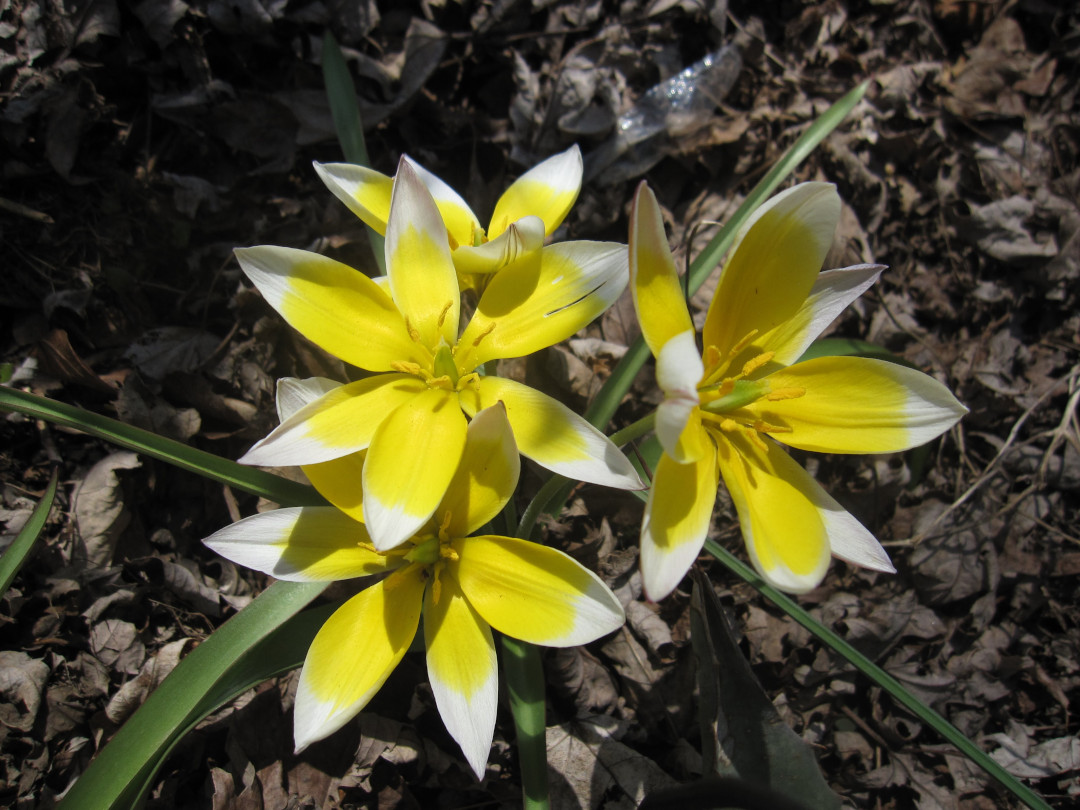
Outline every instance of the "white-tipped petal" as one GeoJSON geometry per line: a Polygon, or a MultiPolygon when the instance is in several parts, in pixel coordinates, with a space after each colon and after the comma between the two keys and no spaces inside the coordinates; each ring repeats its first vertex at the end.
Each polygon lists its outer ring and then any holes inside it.
{"type": "Polygon", "coordinates": [[[222,556],[238,564],[267,574],[279,579],[297,582],[321,582],[336,581],[379,573],[395,568],[401,563],[399,559],[389,559],[373,550],[365,526],[332,507],[295,507],[278,509],[248,517],[223,528],[205,539],[204,544],[222,556]]]}
{"type": "Polygon", "coordinates": [[[483,779],[493,736],[498,700],[498,678],[496,654],[490,628],[471,606],[453,577],[442,575],[425,595],[424,622],[429,682],[440,714],[447,729],[460,746],[468,762],[478,779],[483,779]]]}

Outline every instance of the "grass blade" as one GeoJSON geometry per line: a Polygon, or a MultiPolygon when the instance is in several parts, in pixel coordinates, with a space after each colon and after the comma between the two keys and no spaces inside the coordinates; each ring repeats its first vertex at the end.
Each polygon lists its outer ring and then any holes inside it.
{"type": "Polygon", "coordinates": [[[49,399],[13,389],[0,387],[0,410],[10,410],[81,431],[114,444],[160,460],[210,479],[287,506],[325,505],[325,501],[312,487],[285,479],[261,470],[252,468],[104,416],[49,399]]]}
{"type": "MultiPolygon", "coordinates": [[[[61,807],[73,810],[118,810],[136,805],[153,775],[171,748],[192,725],[215,708],[214,703],[219,699],[250,687],[253,675],[250,669],[235,666],[245,656],[257,651],[260,645],[323,591],[328,583],[297,583],[275,582],[246,607],[219,628],[184,658],[100,752],[64,798],[61,807]]],[[[281,664],[281,659],[260,661],[260,655],[249,658],[273,671],[281,664]]]]}
{"type": "Polygon", "coordinates": [[[857,669],[886,691],[898,702],[931,727],[1020,801],[1033,810],[1050,810],[1049,806],[1033,791],[1021,783],[973,743],[947,720],[913,695],[894,678],[848,643],[832,630],[821,623],[804,610],[791,598],[765,583],[754,570],[712,540],[706,540],[705,548],[728,569],[751,585],[806,629],[852,664],[857,669]]]}
{"type": "Polygon", "coordinates": [[[5,593],[31,551],[45,524],[56,494],[58,477],[58,471],[54,468],[46,491],[15,539],[0,558],[0,597],[5,593]]]}
{"type": "MultiPolygon", "coordinates": [[[[355,87],[340,47],[328,29],[323,39],[322,62],[324,82],[336,131],[343,155],[348,162],[367,167],[371,166],[364,136],[355,87]]],[[[373,254],[381,274],[385,275],[384,236],[367,226],[367,231],[373,254]]]]}

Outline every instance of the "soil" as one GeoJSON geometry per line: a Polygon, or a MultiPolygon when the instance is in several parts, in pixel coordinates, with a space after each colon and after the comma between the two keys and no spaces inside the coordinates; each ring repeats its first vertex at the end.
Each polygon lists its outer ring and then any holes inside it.
{"type": "MultiPolygon", "coordinates": [[[[483,219],[509,181],[542,158],[579,143],[591,175],[559,238],[626,241],[628,205],[637,181],[647,179],[663,205],[679,256],[694,255],[787,146],[830,104],[866,78],[868,95],[794,176],[836,183],[846,206],[829,267],[876,260],[890,269],[834,326],[832,335],[869,341],[945,382],[971,410],[959,426],[923,450],[892,456],[799,457],[826,487],[886,544],[899,572],[889,577],[834,563],[825,583],[799,600],[1058,808],[1080,802],[1080,746],[1072,713],[1080,680],[1080,426],[1080,206],[1080,14],[1073,4],[1033,0],[830,0],[823,2],[425,0],[396,4],[357,0],[0,0],[0,244],[0,359],[8,384],[159,432],[232,459],[275,425],[274,379],[286,376],[345,378],[350,370],[292,332],[245,282],[231,252],[238,245],[275,244],[321,251],[370,273],[375,271],[364,227],[321,185],[310,163],[341,161],[320,69],[325,31],[340,41],[357,86],[373,168],[391,174],[405,152],[459,190],[483,219]],[[608,161],[614,131],[651,88],[689,65],[709,100],[670,116],[663,134],[608,161]],[[731,89],[697,62],[723,48],[731,89]]],[[[11,541],[58,468],[61,493],[34,552],[0,603],[0,805],[51,808],[142,698],[130,684],[164,672],[267,584],[213,555],[199,540],[264,503],[73,431],[8,413],[0,423],[1,549],[11,541]]],[[[438,719],[419,654],[411,654],[355,723],[298,756],[291,749],[292,674],[266,683],[210,717],[185,738],[159,774],[149,808],[512,807],[521,800],[509,710],[502,706],[486,780],[477,782],[438,719]]],[[[852,807],[979,809],[1017,806],[989,777],[748,586],[704,555],[699,562],[736,627],[751,668],[782,717],[814,749],[829,785],[852,807]]],[[[546,653],[555,807],[636,808],[644,772],[658,785],[692,781],[703,774],[688,582],[660,605],[636,601],[626,630],[585,649],[546,653]],[[597,754],[600,738],[635,766],[636,780],[597,754]]],[[[629,496],[584,486],[546,527],[546,541],[594,562],[613,584],[632,588],[641,505],[629,496]]],[[[637,333],[625,300],[575,342],[508,368],[581,409],[637,333]]],[[[641,417],[656,400],[650,364],[617,414],[612,429],[641,417]]],[[[713,536],[743,556],[731,503],[720,496],[713,536]]]]}

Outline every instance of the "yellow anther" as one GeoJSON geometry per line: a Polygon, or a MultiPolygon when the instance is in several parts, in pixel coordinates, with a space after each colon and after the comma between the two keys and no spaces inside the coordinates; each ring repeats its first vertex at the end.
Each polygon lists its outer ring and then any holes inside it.
{"type": "Polygon", "coordinates": [[[452,519],[452,514],[448,509],[445,513],[441,522],[438,534],[440,541],[447,542],[449,538],[447,534],[447,530],[452,519]]]}
{"type": "Polygon", "coordinates": [[[703,361],[706,369],[713,369],[719,364],[721,355],[719,349],[714,345],[705,346],[703,361]]]}
{"type": "Polygon", "coordinates": [[[453,304],[453,301],[448,301],[444,306],[440,314],[437,324],[440,328],[443,325],[447,315],[453,304]]]}
{"type": "Polygon", "coordinates": [[[729,432],[734,432],[740,430],[740,425],[731,418],[725,418],[720,421],[719,426],[722,431],[729,432]]]}
{"type": "Polygon", "coordinates": [[[429,388],[442,388],[449,391],[455,390],[453,382],[449,376],[445,375],[437,377],[428,375],[425,380],[425,381],[429,388]]]}
{"type": "Polygon", "coordinates": [[[800,398],[805,395],[807,389],[800,387],[790,387],[788,388],[782,388],[773,390],[767,395],[766,399],[770,401],[777,401],[800,398]]]}
{"type": "Polygon", "coordinates": [[[432,598],[433,604],[438,605],[441,593],[441,583],[437,573],[436,573],[431,586],[432,598]]]}
{"type": "Polygon", "coordinates": [[[496,324],[492,323],[480,335],[475,338],[472,344],[474,348],[475,347],[480,346],[479,345],[483,339],[494,331],[496,324]]]}
{"type": "Polygon", "coordinates": [[[741,376],[746,377],[772,360],[776,352],[763,352],[745,363],[742,368],[741,376]]]}
{"type": "Polygon", "coordinates": [[[761,420],[758,420],[753,423],[753,429],[758,432],[765,433],[789,433],[793,432],[793,429],[789,427],[770,424],[761,420]]]}
{"type": "Polygon", "coordinates": [[[419,332],[412,324],[408,316],[405,317],[405,325],[410,338],[415,342],[421,342],[421,336],[419,332]]]}
{"type": "Polygon", "coordinates": [[[745,433],[753,444],[762,451],[767,453],[769,449],[767,445],[758,432],[752,429],[746,429],[745,433]]]}
{"type": "Polygon", "coordinates": [[[460,559],[459,555],[453,547],[448,544],[443,546],[442,545],[440,552],[442,557],[454,561],[456,561],[460,559]]]}
{"type": "Polygon", "coordinates": [[[753,329],[741,339],[730,349],[728,354],[729,358],[733,358],[747,347],[751,343],[758,333],[759,330],[753,329]]]}
{"type": "Polygon", "coordinates": [[[423,376],[423,370],[418,364],[410,361],[395,361],[391,363],[391,369],[403,373],[419,376],[423,376]]]}
{"type": "Polygon", "coordinates": [[[480,375],[476,372],[471,372],[471,373],[461,376],[455,390],[459,392],[465,389],[469,385],[479,381],[480,375]]]}

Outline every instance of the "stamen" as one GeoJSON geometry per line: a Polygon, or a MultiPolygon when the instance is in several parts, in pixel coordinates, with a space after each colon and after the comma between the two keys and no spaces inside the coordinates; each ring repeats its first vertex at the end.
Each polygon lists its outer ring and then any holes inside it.
{"type": "Polygon", "coordinates": [[[746,377],[772,360],[776,352],[763,352],[745,363],[742,368],[741,376],[746,377]]]}
{"type": "Polygon", "coordinates": [[[747,347],[751,343],[758,333],[759,329],[753,329],[741,339],[730,349],[728,354],[729,358],[733,358],[747,347]]]}
{"type": "Polygon", "coordinates": [[[800,398],[805,395],[807,389],[800,387],[791,387],[787,388],[782,388],[771,391],[765,398],[770,401],[777,401],[800,398]]]}
{"type": "Polygon", "coordinates": [[[425,381],[429,388],[442,388],[451,391],[455,390],[453,382],[450,376],[446,375],[435,377],[428,375],[425,380],[425,381]]]}
{"type": "Polygon", "coordinates": [[[706,369],[713,369],[720,363],[720,350],[714,345],[710,344],[705,348],[703,360],[706,369]]]}
{"type": "Polygon", "coordinates": [[[719,426],[722,431],[729,432],[737,432],[741,426],[731,418],[724,418],[719,422],[719,426]]]}
{"type": "Polygon", "coordinates": [[[753,429],[758,432],[765,433],[789,433],[793,432],[793,429],[789,427],[770,424],[761,420],[758,420],[753,423],[753,429]]]}
{"type": "Polygon", "coordinates": [[[419,332],[412,324],[408,316],[405,317],[405,325],[410,338],[413,342],[421,342],[421,336],[419,332]]]}
{"type": "Polygon", "coordinates": [[[443,308],[440,314],[437,324],[440,328],[443,325],[447,315],[453,304],[453,301],[448,301],[443,308]]]}
{"type": "Polygon", "coordinates": [[[409,361],[395,361],[391,363],[391,369],[403,373],[419,376],[423,376],[423,371],[419,364],[409,361]]]}
{"type": "Polygon", "coordinates": [[[494,331],[497,324],[493,323],[476,338],[474,340],[472,344],[473,347],[478,347],[483,339],[494,331]]]}
{"type": "Polygon", "coordinates": [[[441,593],[441,582],[439,578],[438,571],[436,570],[431,587],[433,604],[438,605],[441,593]]]}
{"type": "Polygon", "coordinates": [[[479,381],[480,375],[476,372],[471,372],[471,373],[461,376],[455,390],[459,392],[465,389],[469,385],[479,381]]]}
{"type": "Polygon", "coordinates": [[[444,543],[448,541],[447,529],[452,519],[452,514],[448,509],[445,513],[441,522],[438,534],[440,541],[444,543]]]}
{"type": "Polygon", "coordinates": [[[748,428],[744,430],[745,433],[752,443],[762,451],[767,453],[769,449],[767,445],[756,430],[748,428]]]}

